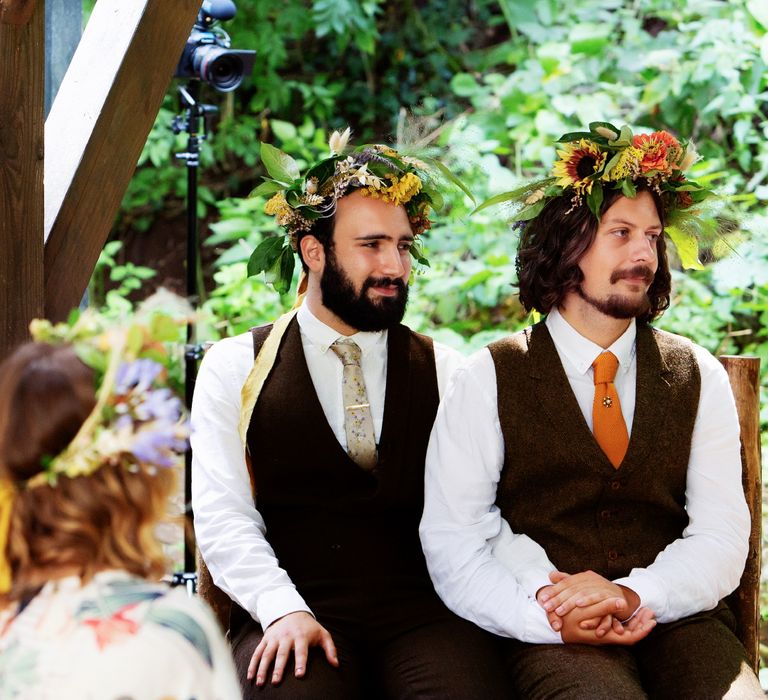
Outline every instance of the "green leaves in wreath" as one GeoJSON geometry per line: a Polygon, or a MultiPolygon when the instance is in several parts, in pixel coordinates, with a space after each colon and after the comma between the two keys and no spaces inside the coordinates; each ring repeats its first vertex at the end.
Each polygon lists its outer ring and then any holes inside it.
{"type": "Polygon", "coordinates": [[[288,186],[300,177],[300,170],[295,160],[290,156],[279,149],[267,143],[262,142],[260,149],[261,158],[266,170],[272,179],[288,186]]]}
{"type": "Polygon", "coordinates": [[[259,244],[250,256],[247,266],[248,276],[254,276],[264,271],[266,281],[273,286],[279,294],[285,294],[290,290],[295,264],[295,255],[286,238],[281,236],[267,238],[259,244]]]}

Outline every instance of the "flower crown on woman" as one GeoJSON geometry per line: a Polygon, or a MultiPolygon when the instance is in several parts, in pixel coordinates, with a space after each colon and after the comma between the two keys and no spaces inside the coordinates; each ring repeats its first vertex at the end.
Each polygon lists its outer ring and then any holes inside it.
{"type": "MultiPolygon", "coordinates": [[[[438,171],[472,197],[467,189],[446,166],[433,158],[404,155],[385,145],[367,144],[352,148],[348,146],[351,131],[348,127],[344,132],[334,131],[329,140],[330,155],[315,163],[302,175],[295,160],[282,151],[266,143],[261,144],[260,155],[269,176],[251,194],[271,197],[265,205],[265,213],[273,216],[286,233],[287,239],[268,237],[254,250],[248,265],[249,276],[265,271],[277,290],[284,294],[290,288],[295,261],[294,255],[300,234],[311,230],[317,220],[334,216],[337,201],[352,189],[359,190],[363,195],[404,207],[415,236],[431,228],[430,209],[442,209],[443,199],[436,186],[434,172],[438,171]]],[[[413,245],[410,251],[421,264],[428,264],[419,246],[413,245]]]]}
{"type": "Polygon", "coordinates": [[[182,402],[169,385],[168,367],[170,360],[165,342],[176,339],[176,322],[166,315],[155,313],[147,324],[138,322],[119,328],[99,328],[95,317],[86,311],[72,327],[62,324],[54,325],[45,320],[34,320],[30,326],[31,334],[36,341],[54,344],[72,342],[80,359],[96,372],[99,386],[96,397],[96,405],[72,441],[61,454],[48,456],[43,463],[43,470],[24,485],[30,487],[46,484],[55,486],[58,478],[88,476],[103,466],[121,464],[129,469],[136,469],[140,464],[151,469],[177,465],[177,456],[186,450],[189,433],[188,422],[182,402]]]}
{"type": "Polygon", "coordinates": [[[99,316],[88,310],[70,324],[52,324],[46,320],[34,320],[29,327],[34,341],[54,345],[69,344],[81,361],[93,370],[97,386],[94,406],[69,444],[58,454],[42,455],[37,473],[22,480],[10,473],[0,475],[0,595],[10,588],[10,567],[4,555],[15,498],[22,490],[57,487],[59,480],[90,476],[105,466],[122,467],[131,472],[144,472],[154,476],[157,469],[176,467],[188,443],[189,429],[184,407],[172,388],[168,368],[172,365],[168,345],[178,339],[178,322],[166,314],[157,311],[121,327],[107,327],[99,316]]]}

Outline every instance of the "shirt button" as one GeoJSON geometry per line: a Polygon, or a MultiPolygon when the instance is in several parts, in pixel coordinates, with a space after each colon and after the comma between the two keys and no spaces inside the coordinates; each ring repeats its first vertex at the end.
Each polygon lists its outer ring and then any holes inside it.
{"type": "Polygon", "coordinates": [[[611,482],[611,489],[615,491],[619,490],[621,487],[621,483],[619,480],[615,480],[611,482]]]}
{"type": "Polygon", "coordinates": [[[615,561],[618,557],[618,552],[615,550],[609,550],[607,554],[608,554],[608,559],[611,561],[615,561]]]}

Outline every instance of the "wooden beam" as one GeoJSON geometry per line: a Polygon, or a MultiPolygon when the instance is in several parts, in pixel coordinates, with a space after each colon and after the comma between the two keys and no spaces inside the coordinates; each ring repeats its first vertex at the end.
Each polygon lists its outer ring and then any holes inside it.
{"type": "Polygon", "coordinates": [[[762,476],[759,413],[760,359],[756,357],[738,356],[721,356],[720,360],[726,369],[735,398],[739,419],[741,435],[742,477],[744,490],[752,521],[748,556],[739,587],[733,595],[731,601],[737,624],[738,635],[745,647],[753,669],[757,672],[759,667],[760,608],[759,595],[761,575],[762,527],[762,476]]]}
{"type": "Polygon", "coordinates": [[[17,344],[28,339],[28,322],[43,313],[43,133],[44,1],[11,2],[6,2],[0,5],[0,359],[17,344]]]}
{"type": "Polygon", "coordinates": [[[79,303],[119,207],[201,4],[200,0],[99,0],[95,6],[45,125],[46,153],[45,178],[45,315],[55,321],[62,320],[79,303]]]}

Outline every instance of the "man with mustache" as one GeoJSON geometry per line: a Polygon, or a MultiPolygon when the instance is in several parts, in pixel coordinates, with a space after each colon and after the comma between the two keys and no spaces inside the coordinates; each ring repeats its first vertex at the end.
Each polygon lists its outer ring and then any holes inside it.
{"type": "Polygon", "coordinates": [[[727,376],[717,360],[701,347],[648,325],[669,306],[671,279],[664,236],[666,221],[693,225],[689,206],[708,193],[684,177],[687,150],[665,131],[642,137],[596,122],[586,134],[567,135],[551,178],[513,193],[520,198],[518,263],[520,299],[525,308],[546,314],[546,319],[481,351],[455,374],[436,419],[428,451],[422,540],[435,587],[451,610],[506,638],[502,654],[519,698],[762,698],[760,686],[735,635],[733,616],[722,599],[737,587],[747,554],[750,519],[742,491],[738,420],[727,376]]]}
{"type": "Polygon", "coordinates": [[[418,525],[423,505],[423,462],[442,387],[460,358],[457,354],[400,324],[406,306],[414,237],[426,228],[433,189],[423,165],[381,146],[347,150],[336,134],[331,155],[273,196],[265,211],[275,214],[298,252],[306,277],[306,296],[295,315],[216,344],[205,356],[196,385],[193,409],[193,497],[197,542],[214,580],[234,601],[229,631],[245,697],[312,698],[505,697],[504,676],[492,636],[449,612],[434,592],[419,543],[418,525]],[[237,429],[246,409],[248,467],[237,429]],[[266,377],[257,399],[250,398],[255,376],[266,377]]]}

